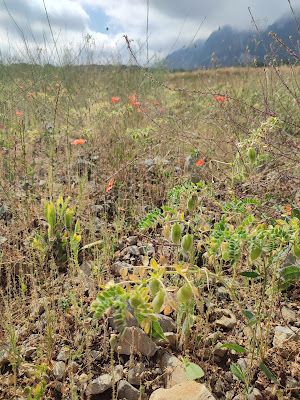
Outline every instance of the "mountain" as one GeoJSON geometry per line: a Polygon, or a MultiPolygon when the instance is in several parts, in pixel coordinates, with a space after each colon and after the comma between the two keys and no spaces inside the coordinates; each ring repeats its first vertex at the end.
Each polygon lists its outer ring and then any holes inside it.
{"type": "MultiPolygon", "coordinates": [[[[300,33],[293,17],[283,17],[267,27],[263,32],[253,32],[237,30],[228,25],[220,28],[209,36],[207,40],[198,40],[193,47],[179,49],[166,57],[164,63],[170,70],[185,69],[189,70],[201,68],[209,68],[219,66],[221,67],[243,65],[242,66],[251,64],[255,59],[258,64],[267,63],[269,59],[274,59],[286,61],[290,60],[295,61],[295,58],[268,33],[274,32],[280,40],[300,57],[300,33]]],[[[300,22],[300,12],[298,20],[300,22]]]]}

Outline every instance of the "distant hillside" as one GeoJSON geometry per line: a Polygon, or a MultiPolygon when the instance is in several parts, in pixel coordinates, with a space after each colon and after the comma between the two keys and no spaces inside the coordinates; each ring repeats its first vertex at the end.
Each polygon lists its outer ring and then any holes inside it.
{"type": "MultiPolygon", "coordinates": [[[[241,65],[248,65],[252,63],[254,59],[261,63],[265,62],[268,56],[272,59],[282,60],[286,61],[290,59],[295,62],[294,57],[275,41],[268,33],[273,32],[289,47],[300,57],[300,35],[293,17],[288,18],[284,17],[277,21],[261,33],[237,30],[230,26],[225,26],[211,34],[207,40],[197,41],[194,47],[180,49],[167,56],[164,63],[169,69],[195,69],[203,67],[208,68],[219,66],[223,67],[241,65]]],[[[300,25],[300,13],[298,20],[300,25]]]]}

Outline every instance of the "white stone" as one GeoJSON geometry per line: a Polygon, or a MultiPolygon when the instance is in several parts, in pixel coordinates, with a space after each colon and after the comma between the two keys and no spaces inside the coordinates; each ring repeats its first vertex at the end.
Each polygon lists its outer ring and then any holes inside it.
{"type": "Polygon", "coordinates": [[[172,388],[166,389],[161,388],[154,391],[151,395],[149,400],[215,400],[215,398],[206,387],[205,385],[198,383],[194,381],[187,381],[174,386],[172,388]]]}

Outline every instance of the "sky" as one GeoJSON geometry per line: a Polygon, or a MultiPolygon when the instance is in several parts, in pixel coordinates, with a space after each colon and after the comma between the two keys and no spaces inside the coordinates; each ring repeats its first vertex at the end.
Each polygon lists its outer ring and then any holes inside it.
{"type": "MultiPolygon", "coordinates": [[[[17,55],[20,59],[27,57],[40,58],[42,62],[55,60],[61,62],[71,59],[81,60],[89,56],[90,62],[101,63],[118,62],[128,63],[129,54],[123,36],[127,34],[141,63],[145,63],[147,59],[154,60],[162,59],[170,53],[199,39],[205,39],[216,29],[229,24],[238,29],[253,30],[249,7],[255,19],[263,29],[284,15],[291,14],[288,0],[0,0],[0,46],[1,54],[10,57],[17,55]]],[[[290,0],[292,7],[296,10],[300,0],[290,0]]]]}

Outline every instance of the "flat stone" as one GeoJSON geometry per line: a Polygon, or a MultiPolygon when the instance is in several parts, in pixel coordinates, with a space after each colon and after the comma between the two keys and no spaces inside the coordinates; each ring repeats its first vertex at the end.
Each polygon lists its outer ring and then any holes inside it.
{"type": "MultiPolygon", "coordinates": [[[[92,395],[102,393],[112,387],[112,382],[113,382],[112,378],[112,374],[103,374],[91,382],[91,390],[90,394],[92,395]]],[[[119,365],[115,367],[114,372],[114,381],[115,383],[122,379],[123,375],[123,366],[119,365]]],[[[87,388],[88,392],[89,388],[87,388]]]]}
{"type": "Polygon", "coordinates": [[[165,386],[166,388],[170,388],[180,383],[188,381],[185,371],[183,363],[175,356],[167,352],[164,352],[161,358],[160,362],[160,366],[165,376],[165,386]]]}
{"type": "Polygon", "coordinates": [[[92,359],[97,361],[101,360],[101,352],[96,350],[91,350],[90,355],[92,359]]]}
{"type": "Polygon", "coordinates": [[[285,320],[289,322],[294,322],[296,319],[296,313],[292,310],[286,307],[283,307],[282,310],[282,315],[285,320]]]}
{"type": "Polygon", "coordinates": [[[117,261],[111,266],[111,272],[116,276],[121,276],[121,274],[124,269],[130,271],[128,272],[132,272],[133,268],[133,267],[131,264],[123,262],[117,261]]]}
{"type": "Polygon", "coordinates": [[[217,343],[213,351],[214,355],[216,355],[222,358],[227,354],[228,349],[226,348],[220,348],[220,345],[221,347],[223,343],[219,343],[221,342],[217,343]]]}
{"type": "Polygon", "coordinates": [[[230,329],[234,328],[237,322],[236,319],[235,315],[228,309],[217,309],[214,311],[218,312],[222,312],[223,313],[222,317],[218,319],[214,322],[217,327],[221,327],[225,329],[230,329]]]}
{"type": "Polygon", "coordinates": [[[248,400],[262,400],[265,398],[262,395],[262,394],[259,389],[255,388],[254,388],[252,392],[252,394],[251,392],[249,396],[248,394],[248,400]]]}
{"type": "Polygon", "coordinates": [[[115,349],[121,354],[129,355],[135,353],[140,353],[148,357],[152,357],[156,352],[158,348],[151,339],[141,328],[135,327],[126,327],[124,331],[123,337],[118,343],[115,349]]]}
{"type": "Polygon", "coordinates": [[[156,314],[154,315],[158,318],[158,322],[164,333],[165,332],[175,332],[176,330],[176,324],[174,320],[170,317],[166,316],[162,314],[156,314]]]}
{"type": "Polygon", "coordinates": [[[143,363],[139,362],[130,369],[129,369],[127,378],[129,383],[137,386],[141,384],[142,376],[141,376],[142,374],[145,370],[145,366],[143,363]]]}
{"type": "Polygon", "coordinates": [[[131,246],[136,245],[138,241],[138,236],[131,236],[127,238],[127,243],[131,246]]]}
{"type": "Polygon", "coordinates": [[[70,351],[69,347],[63,347],[59,352],[56,358],[57,361],[66,361],[70,353],[70,351]]]}
{"type": "Polygon", "coordinates": [[[6,237],[0,236],[0,245],[5,243],[5,241],[6,243],[8,239],[6,237]]]}
{"type": "Polygon", "coordinates": [[[0,346],[0,368],[4,365],[9,363],[9,351],[10,347],[9,344],[5,344],[0,346]]]}
{"type": "Polygon", "coordinates": [[[131,246],[129,246],[123,250],[122,251],[122,252],[126,252],[128,254],[136,256],[139,256],[140,254],[138,247],[135,245],[131,246]]]}
{"type": "Polygon", "coordinates": [[[119,383],[118,392],[118,399],[122,399],[139,400],[140,398],[140,390],[134,387],[129,383],[125,380],[121,380],[119,383]]]}
{"type": "Polygon", "coordinates": [[[58,361],[53,363],[53,373],[55,377],[59,380],[63,378],[65,370],[65,363],[62,361],[58,361]]]}
{"type": "Polygon", "coordinates": [[[275,346],[279,347],[283,345],[284,341],[288,339],[294,341],[299,341],[300,339],[300,333],[298,328],[291,326],[292,330],[288,327],[280,326],[276,326],[273,340],[273,344],[274,348],[275,346]]]}
{"type": "Polygon", "coordinates": [[[215,397],[211,393],[206,387],[205,385],[198,383],[194,381],[188,381],[176,385],[171,388],[167,389],[163,389],[163,388],[155,390],[150,396],[149,400],[215,400],[215,397]]]}
{"type": "Polygon", "coordinates": [[[81,272],[82,270],[84,274],[88,276],[91,276],[92,274],[92,264],[89,262],[85,262],[80,265],[81,272]]]}

